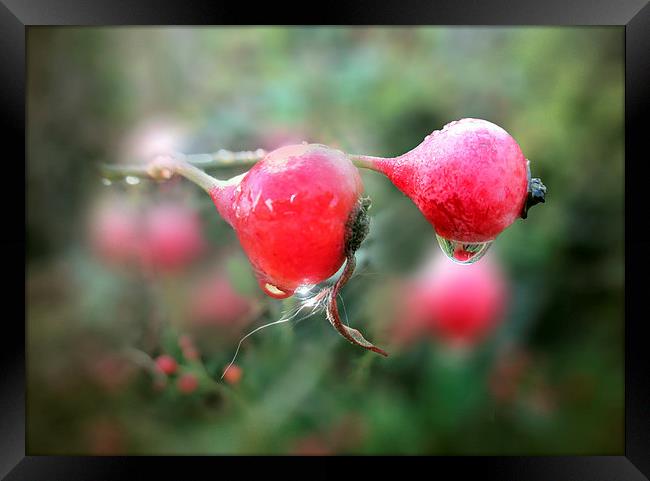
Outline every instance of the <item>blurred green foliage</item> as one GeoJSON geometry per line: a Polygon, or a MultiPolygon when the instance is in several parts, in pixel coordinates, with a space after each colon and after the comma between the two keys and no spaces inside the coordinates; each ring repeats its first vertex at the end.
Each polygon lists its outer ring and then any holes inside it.
{"type": "MultiPolygon", "coordinates": [[[[30,454],[95,453],[212,453],[623,454],[623,28],[30,28],[28,32],[27,247],[28,450],[30,454]],[[303,321],[266,328],[244,341],[236,363],[244,369],[240,384],[231,385],[218,381],[240,338],[213,333],[195,337],[202,362],[184,361],[177,339],[187,331],[187,305],[197,275],[215,265],[226,272],[237,291],[263,306],[250,328],[277,320],[298,301],[275,301],[261,296],[232,230],[218,216],[208,197],[188,182],[101,185],[96,163],[125,161],[124,141],[140,124],[158,116],[183,126],[183,152],[267,148],[285,134],[355,153],[392,156],[414,148],[427,134],[460,117],[489,119],[511,133],[549,190],[546,202],[504,232],[492,248],[509,275],[511,302],[504,324],[492,338],[466,357],[449,356],[444,348],[428,338],[407,349],[395,345],[384,330],[392,280],[415,271],[435,244],[433,231],[414,206],[385,179],[373,172],[362,172],[366,193],[373,198],[371,234],[359,252],[359,272],[342,292],[349,321],[392,355],[387,360],[352,346],[333,331],[321,313],[303,321]],[[178,275],[149,277],[135,269],[117,269],[100,261],[86,242],[93,203],[109,192],[140,206],[171,198],[198,209],[211,249],[198,264],[178,275]],[[151,373],[140,363],[111,356],[127,349],[153,356],[166,351],[201,380],[198,392],[183,396],[172,387],[154,390],[151,373]],[[517,364],[512,349],[528,359],[513,398],[501,403],[490,391],[498,363],[517,364]]],[[[225,178],[244,171],[234,166],[217,173],[225,178]]]]}

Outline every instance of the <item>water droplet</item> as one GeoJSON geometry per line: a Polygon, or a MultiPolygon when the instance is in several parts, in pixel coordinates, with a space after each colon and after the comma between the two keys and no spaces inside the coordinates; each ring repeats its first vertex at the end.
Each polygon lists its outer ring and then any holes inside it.
{"type": "Polygon", "coordinates": [[[110,186],[112,185],[112,181],[106,178],[102,178],[101,180],[102,184],[106,186],[110,186]]]}
{"type": "Polygon", "coordinates": [[[303,298],[308,297],[312,290],[314,286],[312,285],[301,285],[296,289],[295,293],[299,298],[303,298]]]}
{"type": "Polygon", "coordinates": [[[260,282],[260,286],[265,293],[271,297],[278,299],[284,299],[289,297],[293,295],[294,291],[286,291],[281,289],[274,285],[269,283],[262,280],[260,282]]]}
{"type": "Polygon", "coordinates": [[[440,246],[445,255],[454,262],[460,264],[471,264],[481,259],[485,254],[492,243],[492,241],[472,243],[450,240],[436,234],[437,239],[440,246]]]}
{"type": "Polygon", "coordinates": [[[140,179],[138,177],[132,176],[127,176],[125,179],[126,183],[130,185],[136,185],[140,183],[140,179]]]}

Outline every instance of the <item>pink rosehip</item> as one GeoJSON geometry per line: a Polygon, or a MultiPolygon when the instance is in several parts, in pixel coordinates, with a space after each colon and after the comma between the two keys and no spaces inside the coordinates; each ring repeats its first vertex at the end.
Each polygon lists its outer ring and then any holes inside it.
{"type": "Polygon", "coordinates": [[[242,325],[253,310],[253,300],[243,296],[236,291],[227,277],[220,272],[202,280],[198,285],[191,299],[191,317],[196,325],[206,326],[210,325],[226,327],[242,325]]]}
{"type": "Polygon", "coordinates": [[[370,167],[386,175],[396,187],[412,200],[434,228],[443,251],[451,258],[460,263],[469,263],[478,260],[486,251],[492,241],[519,217],[526,218],[528,207],[544,200],[546,188],[539,179],[530,178],[529,164],[516,141],[501,127],[482,119],[466,118],[446,124],[442,130],[432,132],[418,146],[402,155],[394,158],[383,158],[364,156],[356,156],[370,167]]]}
{"type": "Polygon", "coordinates": [[[464,266],[453,263],[438,255],[426,268],[423,274],[410,284],[405,303],[404,317],[416,326],[426,329],[440,339],[453,345],[462,345],[471,346],[482,340],[493,331],[503,319],[507,298],[507,286],[503,275],[493,259],[489,258],[480,263],[464,266]]]}
{"type": "Polygon", "coordinates": [[[199,257],[205,247],[199,218],[195,212],[182,205],[164,203],[155,206],[148,211],[144,220],[144,237],[142,245],[142,256],[145,264],[162,271],[176,271],[185,267],[199,257]]]}

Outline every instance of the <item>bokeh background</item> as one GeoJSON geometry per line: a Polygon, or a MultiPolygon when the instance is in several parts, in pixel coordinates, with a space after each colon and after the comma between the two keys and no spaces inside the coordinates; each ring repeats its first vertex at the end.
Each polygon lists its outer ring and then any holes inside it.
{"type": "MultiPolygon", "coordinates": [[[[623,454],[623,28],[28,28],[27,298],[28,452],[34,454],[623,454]],[[366,192],[373,199],[371,233],[358,254],[359,268],[341,294],[350,323],[392,355],[385,359],[349,344],[332,329],[322,313],[263,329],[244,341],[228,377],[219,380],[244,333],[298,309],[301,299],[273,300],[261,294],[235,235],[200,189],[181,178],[162,184],[144,180],[108,181],[100,176],[98,163],[141,162],[162,149],[194,153],[265,148],[303,141],[323,143],[353,153],[393,156],[411,149],[433,130],[462,117],[486,118],[508,130],[549,189],[547,200],[500,235],[485,260],[463,268],[469,284],[434,282],[438,250],[432,229],[412,203],[379,173],[362,171],[366,192]],[[430,326],[444,322],[445,307],[434,312],[412,295],[419,286],[450,285],[447,312],[462,304],[484,324],[483,334],[461,345],[430,326]],[[486,261],[500,272],[473,284],[471,276],[486,261]],[[485,308],[486,291],[503,285],[497,299],[485,308]],[[171,356],[173,373],[166,375],[158,356],[171,356]]],[[[210,172],[223,178],[244,172],[247,167],[229,167],[210,172]]]]}

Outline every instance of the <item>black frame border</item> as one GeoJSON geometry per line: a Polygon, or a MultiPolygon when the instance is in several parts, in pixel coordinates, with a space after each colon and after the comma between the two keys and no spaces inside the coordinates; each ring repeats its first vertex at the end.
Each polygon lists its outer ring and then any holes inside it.
{"type": "MultiPolygon", "coordinates": [[[[646,179],[650,178],[649,162],[641,120],[650,110],[650,5],[647,0],[528,0],[452,1],[403,0],[369,7],[361,2],[330,3],[313,19],[317,24],[390,25],[616,25],[625,27],[625,260],[626,284],[625,309],[625,455],[621,456],[367,457],[301,458],[261,457],[253,464],[245,457],[134,457],[26,456],[25,420],[25,331],[18,317],[24,310],[17,308],[17,316],[4,315],[7,340],[0,350],[0,475],[10,480],[61,479],[69,480],[141,478],[176,479],[204,470],[222,476],[224,467],[236,468],[240,475],[257,468],[286,477],[291,473],[326,479],[343,468],[363,470],[366,476],[382,474],[390,464],[408,463],[410,469],[447,469],[456,474],[507,479],[555,480],[647,480],[650,474],[650,359],[646,346],[645,323],[648,316],[644,309],[645,273],[650,266],[647,253],[650,249],[650,231],[644,209],[646,179]]],[[[279,15],[277,4],[251,6],[204,1],[142,0],[0,0],[0,69],[3,81],[0,91],[0,126],[13,155],[4,158],[5,179],[26,177],[26,160],[24,170],[17,159],[25,156],[26,51],[25,46],[27,27],[42,25],[186,25],[267,24],[274,15],[278,24],[301,25],[309,22],[279,15]]],[[[5,206],[3,227],[0,231],[0,243],[5,254],[3,266],[18,274],[20,257],[25,258],[26,230],[19,230],[26,220],[26,194],[15,181],[0,189],[0,206],[5,206]],[[11,207],[20,192],[25,196],[25,211],[11,207]]],[[[8,281],[2,290],[5,307],[14,306],[20,297],[20,282],[8,281]]]]}

